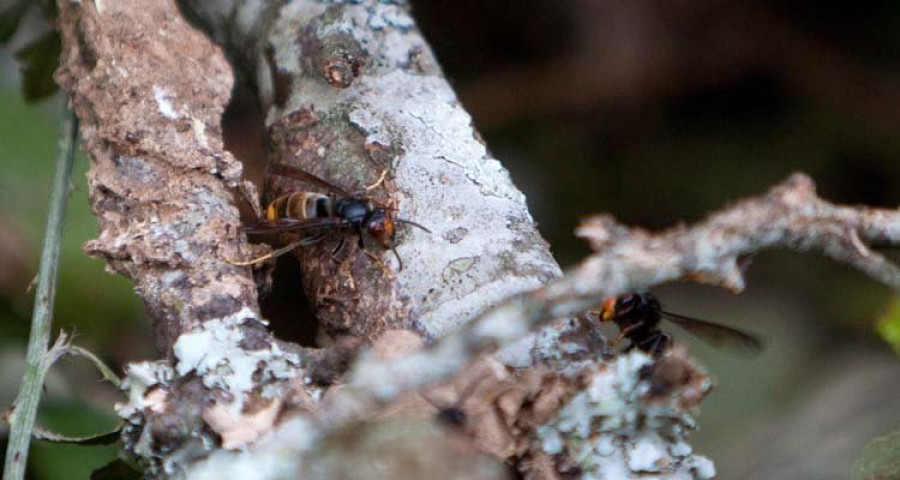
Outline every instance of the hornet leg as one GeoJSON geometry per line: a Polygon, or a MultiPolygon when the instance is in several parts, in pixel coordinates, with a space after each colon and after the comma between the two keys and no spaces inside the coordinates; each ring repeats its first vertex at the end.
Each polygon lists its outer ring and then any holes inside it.
{"type": "Polygon", "coordinates": [[[234,266],[248,266],[257,264],[271,258],[277,258],[277,257],[290,252],[303,244],[303,240],[297,240],[281,248],[272,251],[259,257],[245,261],[236,261],[225,259],[226,262],[234,266]]]}

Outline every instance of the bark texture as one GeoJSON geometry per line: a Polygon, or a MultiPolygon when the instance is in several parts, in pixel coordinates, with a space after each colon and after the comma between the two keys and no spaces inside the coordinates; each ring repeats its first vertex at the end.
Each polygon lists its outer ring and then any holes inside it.
{"type": "MultiPolygon", "coordinates": [[[[395,215],[430,227],[432,234],[400,224],[398,252],[405,267],[401,270],[391,254],[369,239],[367,249],[383,259],[383,269],[356,248],[353,234],[336,232],[329,241],[298,251],[303,267],[305,288],[316,307],[317,318],[329,333],[357,335],[369,343],[385,330],[411,329],[431,339],[472,319],[488,307],[513,294],[535,288],[560,274],[526,207],[524,196],[512,185],[507,171],[488,153],[410,15],[406,2],[255,2],[185,2],[240,61],[250,78],[254,78],[265,112],[272,153],[270,162],[295,166],[326,179],[351,192],[361,190],[387,172],[382,186],[371,191],[373,198],[396,209],[395,215]],[[335,261],[329,254],[342,234],[351,246],[335,261]]],[[[269,198],[293,191],[315,188],[289,179],[271,176],[268,183],[269,198]]]]}
{"type": "Polygon", "coordinates": [[[291,396],[278,387],[289,387],[291,379],[302,374],[302,354],[285,352],[269,335],[258,313],[255,284],[248,270],[229,264],[247,247],[230,189],[240,186],[241,166],[222,146],[220,121],[231,92],[232,72],[221,51],[183,19],[174,1],[59,1],[63,54],[56,78],[68,94],[80,120],[84,150],[90,155],[89,196],[100,227],[100,237],[86,244],[87,253],[105,259],[112,270],[132,279],[154,322],[157,343],[168,360],[130,365],[125,385],[130,397],[116,409],[127,422],[123,433],[126,449],[147,464],[151,473],[171,476],[183,471],[185,462],[207,452],[216,444],[232,445],[259,437],[283,404],[292,404],[291,396]]]}
{"type": "Polygon", "coordinates": [[[256,287],[246,270],[229,266],[224,260],[237,257],[245,238],[238,234],[240,222],[228,188],[239,184],[242,167],[222,146],[220,118],[229,99],[233,82],[231,69],[220,50],[183,20],[174,2],[73,2],[64,0],[60,2],[60,24],[65,48],[56,79],[68,93],[81,123],[83,146],[93,160],[88,174],[91,204],[100,224],[100,236],[84,247],[92,255],[105,259],[111,269],[133,280],[155,323],[158,345],[167,351],[179,336],[207,319],[223,317],[247,308],[256,311],[256,287]]]}

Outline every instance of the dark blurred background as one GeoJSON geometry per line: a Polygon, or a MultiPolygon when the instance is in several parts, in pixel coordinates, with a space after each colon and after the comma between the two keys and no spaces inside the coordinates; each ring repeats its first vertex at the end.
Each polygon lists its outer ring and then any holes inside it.
{"type": "MultiPolygon", "coordinates": [[[[733,200],[760,193],[798,169],[813,176],[823,197],[836,202],[897,208],[900,200],[900,3],[884,1],[573,0],[568,2],[459,0],[453,2],[412,1],[420,25],[494,155],[508,167],[562,266],[572,266],[589,251],[572,233],[581,218],[597,212],[611,212],[624,222],[655,229],[695,220],[733,200]]],[[[772,251],[756,258],[750,269],[748,290],[739,296],[711,288],[685,284],[667,286],[656,291],[668,310],[745,328],[765,336],[769,346],[761,356],[751,359],[696,343],[692,349],[718,380],[718,386],[704,404],[693,446],[716,462],[721,478],[800,479],[847,478],[867,441],[900,428],[900,366],[890,348],[876,336],[875,326],[895,302],[888,289],[855,272],[820,257],[772,251]]],[[[18,67],[10,54],[41,30],[40,19],[31,17],[3,53],[0,92],[0,354],[0,405],[8,405],[17,389],[32,300],[26,289],[36,270],[54,156],[60,99],[25,105],[18,90],[18,67]]],[[[126,280],[105,274],[101,262],[87,259],[79,246],[97,232],[85,198],[85,158],[78,159],[67,226],[55,326],[78,332],[77,341],[115,365],[153,356],[145,314],[126,280]]],[[[108,416],[114,393],[81,364],[64,364],[52,375],[40,422],[77,432],[108,416]]],[[[32,478],[80,478],[110,458],[111,450],[37,445],[31,464],[32,478]]],[[[228,115],[229,147],[241,158],[260,157],[259,116],[246,94],[239,94],[228,115]]]]}

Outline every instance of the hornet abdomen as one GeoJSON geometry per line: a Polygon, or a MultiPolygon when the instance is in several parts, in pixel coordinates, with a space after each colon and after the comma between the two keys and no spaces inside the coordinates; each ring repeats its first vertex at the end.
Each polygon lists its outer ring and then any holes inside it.
{"type": "Polygon", "coordinates": [[[266,219],[272,221],[283,219],[297,219],[299,220],[317,218],[326,218],[334,216],[333,203],[333,199],[329,196],[317,193],[307,192],[295,192],[277,198],[270,203],[266,210],[266,219]]]}

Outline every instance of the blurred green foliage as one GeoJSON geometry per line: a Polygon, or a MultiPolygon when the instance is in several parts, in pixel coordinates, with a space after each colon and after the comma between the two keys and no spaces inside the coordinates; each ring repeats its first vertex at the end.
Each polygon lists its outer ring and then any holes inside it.
{"type": "MultiPolygon", "coordinates": [[[[115,459],[121,446],[118,442],[113,444],[100,446],[87,446],[35,441],[29,459],[28,471],[31,478],[42,479],[88,479],[93,471],[102,467],[115,459]]],[[[38,424],[56,433],[72,436],[87,436],[114,429],[119,419],[110,412],[104,412],[81,401],[69,401],[51,400],[42,403],[38,424]]]]}
{"type": "MultiPolygon", "coordinates": [[[[87,202],[85,173],[88,165],[82,154],[78,156],[73,174],[73,189],[68,208],[61,257],[59,288],[57,294],[54,327],[79,332],[78,343],[88,341],[88,346],[108,343],[133,326],[133,319],[140,315],[140,305],[132,291],[132,283],[122,277],[104,274],[104,262],[86,257],[81,248],[82,244],[97,234],[97,227],[87,202]]],[[[32,276],[36,268],[46,215],[56,144],[56,109],[49,110],[24,104],[19,93],[8,89],[0,89],[0,124],[0,167],[5,173],[0,179],[0,216],[21,232],[32,276]]],[[[14,341],[18,343],[26,337],[30,315],[31,295],[23,290],[7,300],[11,306],[9,310],[0,312],[0,341],[14,341]]]]}
{"type": "Polygon", "coordinates": [[[877,329],[879,334],[894,350],[900,356],[900,300],[895,299],[892,303],[886,314],[882,316],[878,324],[877,329]]]}
{"type": "MultiPolygon", "coordinates": [[[[54,328],[77,332],[76,344],[92,349],[102,358],[115,364],[124,359],[150,354],[153,347],[140,340],[142,309],[129,281],[117,275],[104,273],[104,262],[89,258],[81,249],[83,243],[97,234],[97,227],[87,201],[85,176],[87,162],[83,155],[77,158],[64,233],[54,321],[54,328]]],[[[40,106],[25,103],[20,93],[10,87],[0,89],[0,148],[0,219],[4,228],[14,229],[21,240],[28,278],[32,278],[36,271],[46,217],[56,144],[59,100],[40,106]]],[[[110,397],[104,394],[104,403],[97,405],[92,397],[98,389],[104,388],[90,369],[84,369],[62,380],[74,390],[75,397],[56,398],[51,393],[42,400],[38,421],[40,425],[65,435],[93,434],[115,426],[110,397]]],[[[29,479],[89,478],[91,472],[114,459],[118,450],[116,445],[97,447],[55,444],[36,441],[29,459],[29,479]]],[[[12,349],[23,352],[28,331],[33,294],[26,291],[27,278],[20,287],[4,293],[0,302],[0,349],[12,349]]],[[[5,407],[12,399],[18,386],[18,382],[0,386],[0,401],[5,407]]]]}

